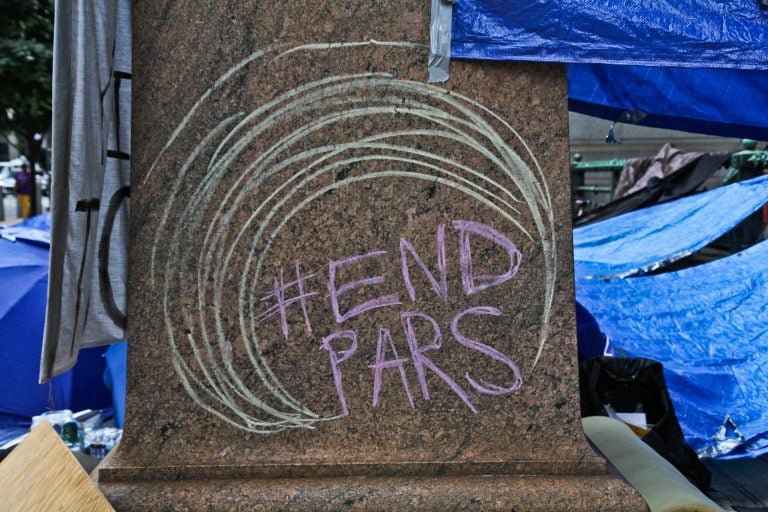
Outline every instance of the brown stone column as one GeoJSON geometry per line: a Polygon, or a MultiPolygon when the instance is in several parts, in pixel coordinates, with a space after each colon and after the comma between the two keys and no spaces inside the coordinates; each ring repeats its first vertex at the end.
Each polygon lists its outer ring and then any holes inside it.
{"type": "Polygon", "coordinates": [[[133,169],[129,326],[130,336],[127,417],[124,440],[98,471],[99,486],[118,510],[204,509],[283,510],[643,510],[644,504],[633,490],[607,473],[606,464],[589,449],[580,428],[574,318],[565,72],[561,65],[453,62],[449,83],[426,85],[429,3],[399,1],[190,3],[173,1],[134,4],[133,169]]]}

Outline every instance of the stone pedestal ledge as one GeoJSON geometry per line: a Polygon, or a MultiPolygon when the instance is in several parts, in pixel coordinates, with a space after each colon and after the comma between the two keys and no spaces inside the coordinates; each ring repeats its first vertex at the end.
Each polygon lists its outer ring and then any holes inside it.
{"type": "Polygon", "coordinates": [[[612,475],[592,476],[521,476],[489,475],[462,477],[365,477],[282,479],[243,479],[119,482],[100,483],[99,488],[118,511],[174,510],[234,510],[294,512],[303,511],[444,511],[591,512],[639,512],[648,510],[641,497],[622,481],[612,475]]]}

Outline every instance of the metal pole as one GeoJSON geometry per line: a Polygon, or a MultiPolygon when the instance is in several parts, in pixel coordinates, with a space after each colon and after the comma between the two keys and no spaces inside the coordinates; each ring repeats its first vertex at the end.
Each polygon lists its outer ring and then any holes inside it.
{"type": "Polygon", "coordinates": [[[42,207],[42,194],[41,185],[36,183],[34,191],[34,199],[36,207],[34,211],[37,212],[38,215],[44,213],[42,207]]]}

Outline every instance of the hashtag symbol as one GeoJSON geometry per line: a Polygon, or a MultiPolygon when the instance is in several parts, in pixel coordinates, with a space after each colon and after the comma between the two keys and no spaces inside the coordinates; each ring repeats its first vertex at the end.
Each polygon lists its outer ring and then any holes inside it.
{"type": "Polygon", "coordinates": [[[318,273],[313,273],[306,275],[302,275],[299,262],[295,262],[295,273],[296,279],[287,283],[284,282],[284,275],[283,268],[280,269],[279,277],[274,277],[273,291],[260,299],[263,302],[275,300],[276,303],[257,316],[256,320],[260,323],[279,313],[280,317],[282,333],[287,341],[289,334],[287,319],[287,307],[296,303],[300,303],[306,328],[308,333],[312,335],[312,328],[307,309],[306,298],[319,295],[319,292],[306,292],[304,286],[306,281],[315,277],[318,273]],[[297,289],[297,294],[286,299],[286,292],[292,292],[297,289]]]}

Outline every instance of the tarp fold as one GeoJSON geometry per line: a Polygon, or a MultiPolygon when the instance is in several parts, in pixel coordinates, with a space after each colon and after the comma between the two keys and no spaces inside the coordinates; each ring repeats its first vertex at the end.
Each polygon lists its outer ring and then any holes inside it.
{"type": "Polygon", "coordinates": [[[574,255],[576,275],[581,279],[613,277],[624,277],[653,270],[663,265],[689,255],[705,246],[727,232],[759,208],[768,202],[768,175],[756,178],[639,210],[574,229],[574,255]]]}

